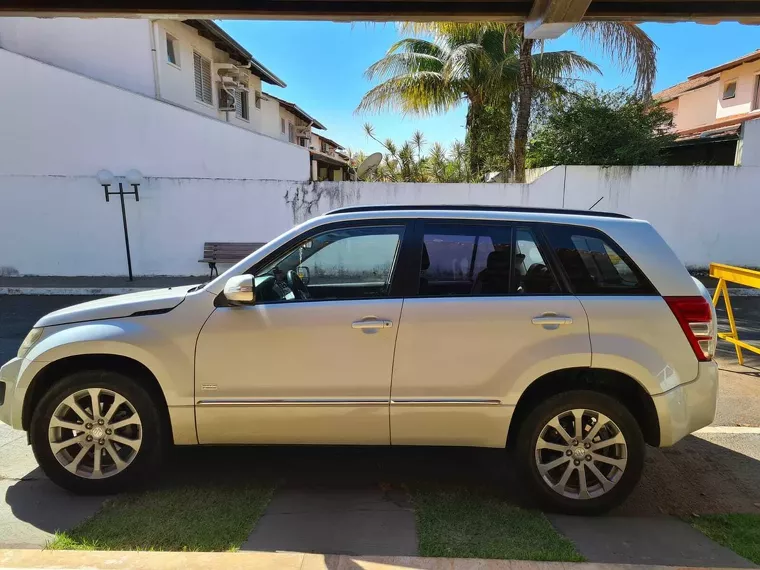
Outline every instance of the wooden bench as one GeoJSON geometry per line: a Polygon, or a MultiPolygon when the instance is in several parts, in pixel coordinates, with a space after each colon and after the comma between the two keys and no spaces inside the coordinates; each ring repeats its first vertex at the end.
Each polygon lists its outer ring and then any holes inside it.
{"type": "Polygon", "coordinates": [[[246,257],[251,253],[261,247],[265,243],[254,242],[250,243],[236,242],[204,242],[203,258],[198,262],[208,263],[210,270],[210,277],[213,278],[214,272],[219,275],[216,263],[225,263],[234,264],[240,261],[246,257]]]}

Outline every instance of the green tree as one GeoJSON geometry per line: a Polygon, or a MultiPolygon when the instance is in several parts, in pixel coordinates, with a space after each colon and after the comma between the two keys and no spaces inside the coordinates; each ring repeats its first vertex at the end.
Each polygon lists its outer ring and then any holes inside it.
{"type": "MultiPolygon", "coordinates": [[[[365,134],[384,148],[383,158],[378,166],[363,174],[362,181],[407,182],[472,182],[468,164],[468,154],[464,145],[456,140],[447,151],[439,142],[432,145],[428,154],[423,153],[427,144],[424,135],[419,131],[415,132],[410,141],[405,142],[399,146],[390,139],[383,141],[376,137],[373,126],[368,123],[364,125],[365,134]]],[[[350,152],[352,167],[357,168],[368,156],[363,152],[354,153],[350,152]]]]}
{"type": "MultiPolygon", "coordinates": [[[[657,46],[642,29],[633,23],[608,21],[610,22],[582,22],[572,27],[572,32],[578,35],[582,41],[599,45],[604,53],[615,59],[622,72],[635,71],[635,91],[639,96],[649,97],[656,75],[656,58],[657,46]]],[[[536,88],[534,67],[536,57],[534,50],[543,50],[543,42],[525,38],[523,24],[509,26],[510,30],[504,36],[505,46],[513,44],[516,35],[519,39],[519,48],[518,99],[516,113],[514,141],[514,179],[518,182],[525,182],[525,160],[532,105],[536,88]]]]}
{"type": "MultiPolygon", "coordinates": [[[[356,112],[394,110],[407,114],[424,116],[443,113],[465,103],[468,107],[466,122],[469,168],[472,173],[482,174],[486,168],[487,159],[484,148],[495,147],[492,135],[507,138],[497,150],[504,156],[509,156],[508,143],[512,126],[512,111],[518,86],[519,64],[519,37],[504,23],[437,23],[431,24],[408,25],[408,30],[433,37],[408,37],[392,45],[385,56],[367,69],[366,78],[382,81],[366,93],[356,112]]],[[[599,71],[592,62],[570,51],[536,53],[533,65],[533,89],[548,92],[562,91],[562,80],[576,72],[599,71]]]]}
{"type": "Polygon", "coordinates": [[[540,167],[558,165],[627,165],[658,164],[660,150],[675,139],[675,135],[669,132],[673,116],[669,111],[632,92],[623,90],[604,92],[590,89],[581,94],[570,94],[550,103],[544,123],[537,127],[527,152],[527,167],[540,167]]]}

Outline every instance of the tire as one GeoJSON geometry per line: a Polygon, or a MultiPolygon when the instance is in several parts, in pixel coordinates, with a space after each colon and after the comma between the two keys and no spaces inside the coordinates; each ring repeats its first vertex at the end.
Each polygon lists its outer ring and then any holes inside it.
{"type": "Polygon", "coordinates": [[[606,512],[623,502],[635,487],[641,476],[645,454],[645,443],[638,423],[626,407],[614,398],[601,393],[585,390],[574,390],[553,396],[534,409],[520,426],[515,452],[519,470],[534,496],[546,510],[574,515],[592,515],[606,512]],[[581,410],[582,438],[574,446],[576,417],[573,410],[581,410]],[[591,433],[595,428],[594,419],[604,421],[595,434],[591,433]],[[558,424],[565,430],[564,436],[549,423],[558,424]],[[582,492],[581,469],[585,478],[586,492],[582,492]],[[592,469],[604,477],[605,484],[592,469]],[[541,449],[536,448],[541,437],[541,449]]]}
{"type": "Polygon", "coordinates": [[[30,438],[35,458],[47,476],[58,485],[77,494],[110,494],[125,490],[150,477],[155,471],[165,451],[168,433],[159,410],[150,394],[132,378],[112,371],[91,370],[74,373],[53,384],[37,405],[31,420],[30,438]],[[93,414],[92,393],[97,393],[98,413],[93,414]],[[77,439],[75,443],[65,446],[72,438],[77,439]],[[55,451],[52,446],[62,442],[55,451]],[[98,417],[104,424],[98,424],[98,417]],[[97,452],[101,458],[94,458],[97,452]]]}

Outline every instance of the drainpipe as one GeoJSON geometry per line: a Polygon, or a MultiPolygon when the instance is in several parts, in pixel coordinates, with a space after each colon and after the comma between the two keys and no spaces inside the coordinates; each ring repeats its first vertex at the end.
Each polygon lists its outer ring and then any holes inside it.
{"type": "Polygon", "coordinates": [[[160,78],[160,73],[159,56],[157,48],[160,44],[160,30],[156,20],[150,20],[151,29],[150,32],[150,42],[152,58],[155,93],[155,99],[161,99],[160,78]]]}

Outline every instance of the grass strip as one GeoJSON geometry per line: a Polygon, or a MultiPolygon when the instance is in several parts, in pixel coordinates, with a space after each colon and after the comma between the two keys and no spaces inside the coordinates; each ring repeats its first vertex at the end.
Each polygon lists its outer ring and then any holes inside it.
{"type": "Polygon", "coordinates": [[[719,515],[701,515],[690,520],[691,524],[711,539],[732,550],[741,556],[755,563],[760,565],[760,514],[721,514],[719,515]]]}
{"type": "Polygon", "coordinates": [[[557,532],[543,513],[518,508],[492,492],[461,487],[451,488],[436,488],[424,487],[411,490],[416,513],[419,550],[420,556],[441,557],[529,560],[538,561],[584,561],[570,540],[557,532]]]}
{"type": "Polygon", "coordinates": [[[247,538],[268,504],[274,491],[274,485],[260,484],[238,484],[190,486],[122,495],[106,501],[97,513],[69,531],[57,533],[47,548],[74,550],[145,550],[168,551],[230,551],[238,549],[247,538]]]}

